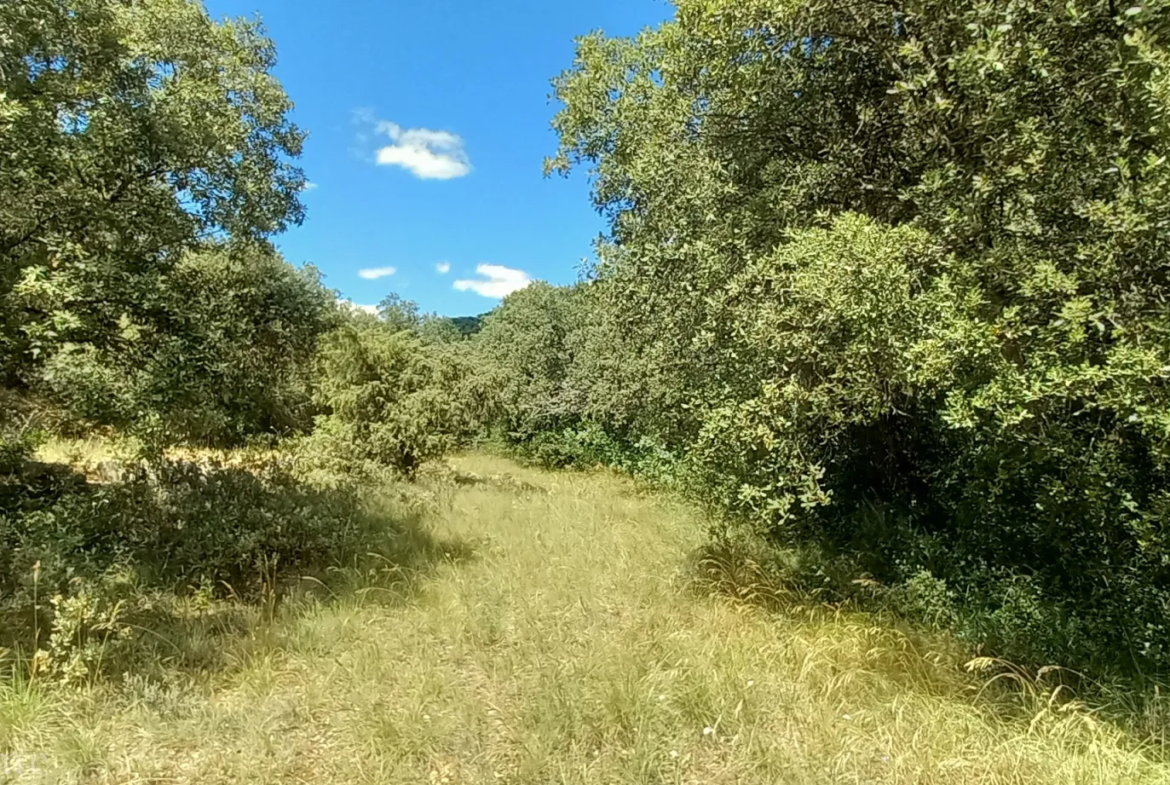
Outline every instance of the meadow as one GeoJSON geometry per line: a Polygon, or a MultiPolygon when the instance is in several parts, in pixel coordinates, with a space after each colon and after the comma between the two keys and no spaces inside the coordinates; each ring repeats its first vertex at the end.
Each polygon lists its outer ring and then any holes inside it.
{"type": "Polygon", "coordinates": [[[420,551],[409,568],[390,563],[332,575],[329,591],[314,581],[292,586],[273,606],[227,602],[190,612],[201,621],[157,647],[159,660],[143,670],[72,685],[15,674],[0,687],[0,756],[11,763],[1,782],[23,783],[690,783],[968,783],[975,785],[1169,782],[1166,750],[1055,694],[1001,678],[990,663],[971,673],[965,648],[945,636],[923,634],[888,618],[812,603],[791,595],[744,555],[711,548],[705,518],[693,508],[607,472],[551,472],[525,468],[505,459],[474,453],[456,458],[432,489],[436,499],[412,545],[420,551]]]}
{"type": "MultiPolygon", "coordinates": [[[[482,294],[484,313],[453,317],[456,306],[411,287],[429,308],[383,288],[397,266],[356,272],[363,285],[345,294],[312,265],[284,258],[286,232],[303,224],[314,187],[300,163],[307,134],[277,72],[277,45],[258,18],[218,18],[202,0],[5,0],[0,2],[0,777],[13,783],[1170,783],[1170,0],[673,0],[667,19],[628,38],[584,30],[554,76],[546,175],[577,176],[604,228],[574,281],[562,257],[542,268],[552,281],[484,259],[492,245],[472,237],[464,258],[377,235],[376,263],[399,265],[449,292],[482,294]]],[[[486,165],[474,167],[454,131],[406,127],[357,111],[352,135],[370,163],[406,165],[413,173],[526,179],[486,165]]],[[[515,211],[494,227],[550,248],[543,221],[515,211]]],[[[343,231],[325,230],[326,271],[358,263],[343,231]]],[[[430,204],[446,235],[468,234],[456,201],[430,204]]],[[[376,202],[322,180],[317,199],[344,192],[354,218],[376,202]]],[[[526,203],[485,186],[509,210],[526,203]]]]}

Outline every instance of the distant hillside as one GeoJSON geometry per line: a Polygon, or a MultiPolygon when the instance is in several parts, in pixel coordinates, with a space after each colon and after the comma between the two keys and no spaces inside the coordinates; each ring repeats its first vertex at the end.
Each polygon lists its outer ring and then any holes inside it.
{"type": "Polygon", "coordinates": [[[452,317],[451,322],[465,338],[480,332],[482,328],[484,315],[472,316],[452,317]]]}

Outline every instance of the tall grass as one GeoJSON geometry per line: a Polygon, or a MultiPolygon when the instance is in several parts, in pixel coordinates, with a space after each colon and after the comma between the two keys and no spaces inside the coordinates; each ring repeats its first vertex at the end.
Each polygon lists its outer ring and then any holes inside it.
{"type": "Polygon", "coordinates": [[[1008,689],[964,667],[971,658],[949,638],[923,636],[877,618],[803,604],[733,553],[711,554],[703,522],[689,509],[635,490],[626,480],[599,474],[555,474],[523,469],[500,459],[472,456],[457,461],[459,483],[440,491],[446,500],[422,525],[432,555],[426,566],[349,568],[325,590],[294,592],[272,608],[237,608],[212,639],[220,658],[183,667],[178,656],[168,665],[74,687],[17,679],[0,688],[0,755],[40,756],[42,767],[32,782],[313,783],[874,783],[1069,784],[1170,782],[1170,768],[1156,750],[1074,702],[1008,689]]]}

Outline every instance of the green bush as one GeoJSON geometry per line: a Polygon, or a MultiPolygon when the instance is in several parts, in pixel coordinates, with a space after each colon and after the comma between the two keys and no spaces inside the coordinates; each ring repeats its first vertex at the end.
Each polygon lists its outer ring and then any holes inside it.
{"type": "Polygon", "coordinates": [[[320,338],[339,321],[333,295],[322,286],[313,268],[297,269],[267,249],[231,245],[207,247],[186,254],[165,273],[152,279],[146,312],[113,308],[105,312],[103,327],[116,331],[116,337],[102,342],[68,341],[45,362],[40,383],[77,418],[93,423],[133,429],[148,441],[165,444],[177,441],[237,445],[258,434],[289,434],[308,430],[312,424],[312,363],[320,338]]]}
{"type": "MultiPolygon", "coordinates": [[[[525,434],[591,421],[637,445],[644,438],[680,460],[695,496],[780,545],[819,555],[833,575],[844,564],[890,588],[897,604],[1022,664],[1056,664],[1136,677],[1170,672],[1170,318],[1165,215],[1170,208],[1170,3],[964,2],[679,0],[673,19],[632,39],[582,38],[573,67],[556,80],[561,146],[548,168],[590,167],[596,204],[612,221],[568,338],[557,337],[558,318],[530,319],[534,345],[557,363],[512,363],[558,418],[530,419],[525,434]]],[[[556,436],[556,454],[580,453],[579,437],[556,436]]]]}
{"type": "MultiPolygon", "coordinates": [[[[915,228],[885,228],[867,219],[845,216],[826,229],[806,229],[732,279],[722,304],[733,336],[724,349],[740,360],[724,373],[728,386],[723,401],[706,407],[688,459],[704,493],[729,513],[788,545],[813,541],[831,557],[845,557],[884,583],[917,582],[925,570],[963,598],[950,617],[961,634],[995,652],[1033,664],[1069,663],[1094,670],[1162,671],[1170,668],[1165,616],[1170,604],[1170,576],[1163,565],[1167,524],[1165,443],[1141,418],[1165,406],[1156,368],[1139,381],[1145,363],[1132,356],[1156,350],[1109,340],[1097,365],[1072,367],[1073,347],[1049,348],[1038,330],[1027,366],[1016,363],[1002,349],[1003,317],[991,319],[973,270],[939,251],[929,234],[915,228]]],[[[933,621],[943,616],[929,602],[922,612],[933,621]]]]}
{"type": "Polygon", "coordinates": [[[49,653],[56,666],[80,669],[75,675],[88,672],[107,643],[133,644],[129,621],[158,611],[168,599],[204,593],[249,601],[274,596],[288,575],[327,579],[329,568],[365,562],[368,553],[390,553],[405,524],[354,491],[313,487],[296,478],[287,461],[270,461],[247,467],[177,461],[122,466],[123,477],[105,484],[92,484],[60,465],[33,476],[29,463],[0,484],[0,645],[15,651],[49,653]]]}
{"type": "Polygon", "coordinates": [[[633,443],[625,437],[612,433],[598,423],[583,420],[574,425],[541,428],[538,424],[527,432],[505,431],[497,428],[494,441],[502,451],[523,461],[549,469],[588,469],[603,467],[614,469],[646,481],[660,488],[681,488],[685,483],[685,466],[677,457],[646,436],[633,443]]]}
{"type": "Polygon", "coordinates": [[[315,401],[326,413],[318,417],[314,432],[302,440],[299,449],[304,461],[317,463],[334,476],[375,474],[387,467],[402,476],[413,477],[421,465],[451,452],[479,429],[490,397],[463,344],[425,344],[412,333],[386,321],[358,314],[325,338],[317,359],[318,374],[315,401]]]}

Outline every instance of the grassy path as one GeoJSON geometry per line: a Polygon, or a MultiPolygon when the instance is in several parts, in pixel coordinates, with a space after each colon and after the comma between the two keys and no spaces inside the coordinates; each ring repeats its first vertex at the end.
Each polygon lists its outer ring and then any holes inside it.
{"type": "Polygon", "coordinates": [[[705,542],[702,527],[686,510],[635,492],[627,483],[607,477],[531,472],[493,458],[474,456],[460,460],[460,469],[485,478],[507,473],[518,479],[461,486],[446,512],[429,523],[441,549],[437,563],[402,596],[378,590],[285,610],[265,632],[242,635],[224,672],[188,685],[133,684],[115,694],[99,689],[67,700],[27,688],[0,695],[0,741],[9,750],[40,751],[54,764],[34,774],[9,772],[8,782],[59,781],[190,783],[448,783],[695,783],[1170,783],[1170,770],[1125,747],[1123,736],[1083,714],[1052,713],[1006,720],[974,696],[957,651],[911,638],[862,618],[775,614],[694,591],[688,559],[705,542]]]}

